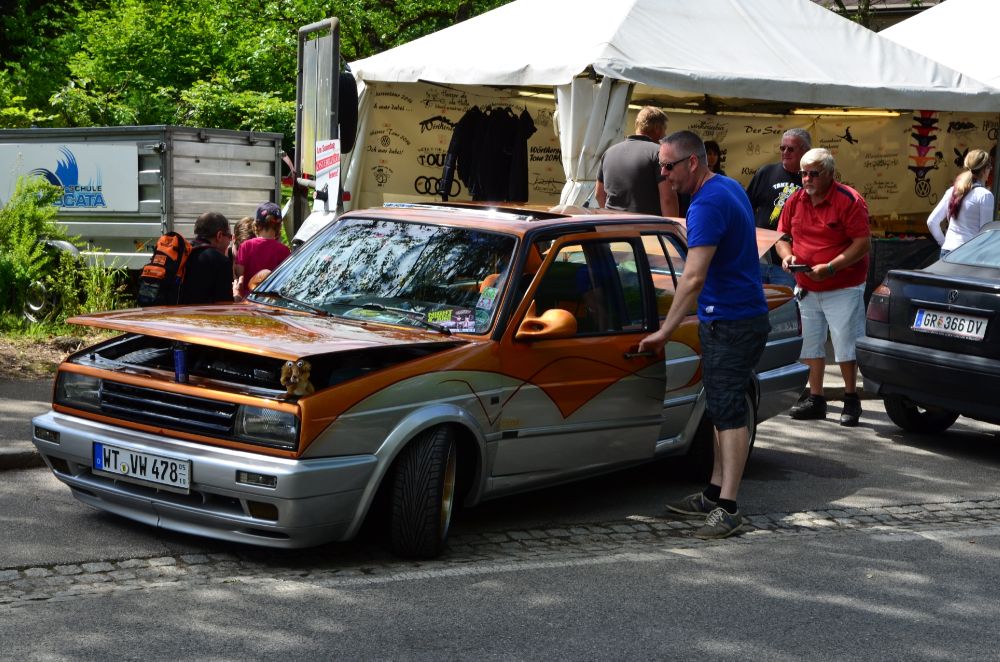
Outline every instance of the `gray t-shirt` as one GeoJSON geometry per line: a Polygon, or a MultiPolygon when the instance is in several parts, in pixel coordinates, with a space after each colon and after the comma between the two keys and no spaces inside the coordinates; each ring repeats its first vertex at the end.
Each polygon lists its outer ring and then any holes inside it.
{"type": "Polygon", "coordinates": [[[627,137],[625,141],[612,146],[606,151],[597,175],[597,180],[603,183],[607,196],[606,208],[612,209],[657,215],[661,214],[658,184],[664,180],[659,165],[659,144],[644,135],[633,135],[627,137]]]}

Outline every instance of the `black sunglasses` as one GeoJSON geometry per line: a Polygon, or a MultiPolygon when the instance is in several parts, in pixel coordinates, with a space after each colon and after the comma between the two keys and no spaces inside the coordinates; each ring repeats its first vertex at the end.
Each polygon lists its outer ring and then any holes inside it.
{"type": "Polygon", "coordinates": [[[693,155],[689,154],[687,156],[665,164],[660,164],[661,168],[669,172],[673,170],[674,167],[690,158],[693,155]]]}
{"type": "Polygon", "coordinates": [[[804,179],[808,177],[809,178],[817,178],[824,172],[819,170],[800,170],[799,173],[800,177],[804,179]]]}

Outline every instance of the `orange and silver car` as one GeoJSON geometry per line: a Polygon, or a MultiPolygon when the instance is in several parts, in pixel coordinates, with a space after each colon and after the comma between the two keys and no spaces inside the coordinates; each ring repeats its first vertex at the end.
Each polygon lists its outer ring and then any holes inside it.
{"type": "MultiPolygon", "coordinates": [[[[637,352],[638,340],[657,327],[669,307],[686,255],[684,225],[667,219],[623,214],[402,205],[347,213],[304,245],[257,287],[245,303],[122,310],[74,318],[75,323],[119,331],[121,335],[74,354],[59,367],[51,411],[34,419],[34,442],[52,471],[83,503],[155,526],[243,543],[290,548],[352,538],[370,513],[386,519],[394,552],[426,558],[442,551],[455,503],[467,504],[669,456],[710,459],[695,311],[658,355],[637,352]]],[[[801,342],[798,309],[789,289],[767,286],[772,332],[747,394],[749,428],[791,406],[805,384],[806,368],[797,362],[801,342]]],[[[761,231],[761,252],[775,239],[761,231]]]]}

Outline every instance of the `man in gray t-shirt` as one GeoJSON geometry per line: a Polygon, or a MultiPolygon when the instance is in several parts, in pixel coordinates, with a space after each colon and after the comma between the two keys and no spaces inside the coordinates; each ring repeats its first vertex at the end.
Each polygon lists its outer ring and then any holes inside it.
{"type": "Polygon", "coordinates": [[[662,174],[659,164],[659,141],[666,133],[667,119],[663,111],[647,105],[639,111],[635,122],[636,134],[627,137],[623,142],[611,146],[605,153],[598,172],[595,196],[600,206],[610,209],[665,216],[677,216],[679,212],[677,194],[662,174]]]}

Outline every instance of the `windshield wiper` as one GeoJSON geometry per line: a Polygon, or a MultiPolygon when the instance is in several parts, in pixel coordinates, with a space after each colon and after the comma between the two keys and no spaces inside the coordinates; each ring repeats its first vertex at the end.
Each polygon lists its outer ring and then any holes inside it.
{"type": "Polygon", "coordinates": [[[276,290],[260,291],[255,290],[251,294],[255,296],[259,296],[278,299],[292,303],[314,313],[324,316],[330,316],[330,312],[311,304],[293,297],[281,291],[276,290]]]}
{"type": "Polygon", "coordinates": [[[359,306],[363,309],[382,312],[393,312],[402,314],[413,320],[419,325],[425,328],[436,331],[445,335],[451,335],[451,330],[442,325],[428,321],[423,316],[423,314],[416,311],[393,307],[386,306],[379,303],[364,303],[359,306]]]}

